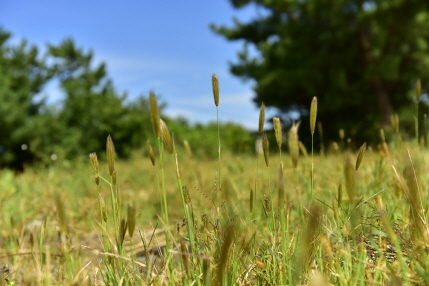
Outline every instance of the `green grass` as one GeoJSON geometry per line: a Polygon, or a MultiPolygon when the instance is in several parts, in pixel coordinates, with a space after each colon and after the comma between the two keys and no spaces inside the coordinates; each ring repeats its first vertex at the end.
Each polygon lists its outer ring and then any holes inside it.
{"type": "Polygon", "coordinates": [[[367,150],[357,172],[355,168],[357,153],[336,153],[300,157],[298,167],[294,168],[288,154],[271,154],[269,168],[253,154],[235,155],[222,148],[222,157],[213,160],[188,157],[182,146],[175,146],[173,154],[167,154],[160,140],[155,153],[159,155],[154,167],[145,152],[136,151],[130,160],[114,162],[115,179],[106,161],[99,161],[99,186],[95,184],[94,173],[89,158],[60,162],[49,167],[29,167],[22,175],[6,170],[0,171],[0,205],[3,215],[0,221],[0,279],[0,285],[306,285],[420,285],[429,283],[428,232],[427,218],[429,181],[426,152],[417,148],[414,142],[400,144],[392,142],[389,153],[367,150]],[[135,224],[133,236],[128,227],[135,224]]]}

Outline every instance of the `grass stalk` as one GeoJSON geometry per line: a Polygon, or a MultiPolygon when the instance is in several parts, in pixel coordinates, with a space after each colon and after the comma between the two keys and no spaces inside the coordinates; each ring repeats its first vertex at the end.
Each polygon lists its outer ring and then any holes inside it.
{"type": "Polygon", "coordinates": [[[216,108],[216,116],[217,126],[218,146],[218,177],[217,175],[218,180],[217,184],[218,186],[218,190],[221,190],[221,182],[222,184],[221,177],[221,149],[220,130],[219,115],[218,111],[219,101],[219,82],[217,76],[214,74],[212,74],[212,86],[214,101],[216,108]]]}
{"type": "Polygon", "coordinates": [[[314,197],[313,196],[314,186],[314,134],[316,125],[317,111],[317,97],[313,97],[310,110],[310,121],[311,141],[312,146],[311,155],[312,160],[311,171],[311,185],[310,198],[314,197]]]}

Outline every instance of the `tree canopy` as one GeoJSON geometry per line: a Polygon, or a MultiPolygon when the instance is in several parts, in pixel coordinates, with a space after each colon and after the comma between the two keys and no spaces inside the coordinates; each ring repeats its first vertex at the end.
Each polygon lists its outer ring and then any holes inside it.
{"type": "Polygon", "coordinates": [[[422,90],[427,90],[429,77],[429,2],[422,0],[337,0],[230,0],[233,6],[238,9],[253,5],[257,6],[260,12],[257,17],[247,23],[235,19],[232,27],[212,25],[213,30],[230,41],[241,40],[245,42],[243,50],[238,53],[238,61],[230,65],[231,73],[245,80],[254,80],[255,103],[279,108],[286,120],[291,111],[299,111],[304,117],[314,95],[319,98],[318,120],[322,122],[324,131],[333,138],[340,128],[345,128],[350,134],[357,133],[360,138],[368,140],[380,126],[386,127],[389,123],[392,113],[401,113],[402,109],[409,106],[413,99],[412,92],[416,81],[419,77],[422,82],[422,90]]]}

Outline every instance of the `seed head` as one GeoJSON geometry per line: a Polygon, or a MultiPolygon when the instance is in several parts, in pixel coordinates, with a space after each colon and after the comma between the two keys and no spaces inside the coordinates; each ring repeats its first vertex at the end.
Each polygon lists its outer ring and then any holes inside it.
{"type": "Polygon", "coordinates": [[[165,123],[162,119],[159,120],[160,124],[161,134],[164,142],[170,154],[173,154],[174,150],[173,145],[170,134],[167,127],[165,123]]]}
{"type": "Polygon", "coordinates": [[[130,238],[132,238],[135,227],[136,221],[136,211],[134,207],[130,204],[129,203],[127,210],[127,215],[128,231],[130,238]]]}
{"type": "Polygon", "coordinates": [[[191,201],[191,197],[190,197],[188,188],[185,186],[183,186],[182,189],[183,196],[185,204],[189,204],[191,201]]]}
{"type": "Polygon", "coordinates": [[[185,149],[189,159],[191,159],[193,154],[192,153],[192,152],[189,142],[186,140],[183,141],[185,149]]]}
{"type": "Polygon", "coordinates": [[[116,171],[117,170],[114,170],[112,176],[112,184],[115,185],[116,185],[117,178],[116,171]]]}
{"type": "Polygon", "coordinates": [[[93,170],[95,177],[95,181],[98,186],[99,184],[99,166],[97,156],[95,152],[91,153],[90,153],[89,157],[92,164],[93,170]]]}
{"type": "Polygon", "coordinates": [[[156,136],[158,139],[161,135],[160,124],[159,125],[160,120],[159,109],[158,110],[157,100],[155,95],[152,90],[150,93],[150,113],[151,119],[156,136]]]}
{"type": "Polygon", "coordinates": [[[119,230],[119,241],[120,245],[123,245],[124,240],[126,233],[128,225],[128,223],[124,220],[126,219],[122,219],[120,223],[119,230]]]}
{"type": "Polygon", "coordinates": [[[212,87],[214,99],[215,105],[218,106],[219,104],[219,84],[218,79],[216,75],[217,74],[212,74],[212,87]]]}
{"type": "Polygon", "coordinates": [[[385,142],[385,134],[383,129],[381,127],[380,130],[380,136],[381,142],[385,142]]]}
{"type": "Polygon", "coordinates": [[[107,222],[108,217],[107,214],[107,209],[103,198],[100,197],[101,206],[102,218],[104,222],[107,222]]]}
{"type": "Polygon", "coordinates": [[[311,134],[314,135],[316,123],[317,111],[317,97],[313,97],[312,104],[311,102],[310,117],[310,126],[311,134]]]}
{"type": "Polygon", "coordinates": [[[288,141],[289,149],[292,159],[293,167],[296,168],[298,164],[299,152],[299,145],[298,130],[300,123],[299,121],[296,125],[294,122],[289,132],[289,136],[288,141]]]}
{"type": "Polygon", "coordinates": [[[152,147],[149,141],[147,141],[146,145],[148,154],[152,163],[153,166],[155,166],[155,159],[152,147]]]}
{"type": "Polygon", "coordinates": [[[318,125],[318,130],[320,138],[321,137],[323,137],[323,127],[321,122],[319,121],[317,125],[318,125]]]}
{"type": "Polygon", "coordinates": [[[259,120],[259,124],[258,128],[259,136],[262,136],[264,126],[265,118],[265,106],[263,102],[260,108],[259,120]]]}
{"type": "Polygon", "coordinates": [[[264,207],[266,212],[269,213],[272,211],[272,204],[271,197],[269,196],[265,196],[264,194],[264,207]]]}
{"type": "Polygon", "coordinates": [[[349,153],[347,153],[344,168],[345,180],[346,184],[346,188],[349,198],[351,202],[354,200],[355,194],[356,184],[355,175],[355,171],[352,164],[351,159],[351,157],[349,153]]]}
{"type": "Polygon", "coordinates": [[[110,176],[114,176],[113,175],[115,168],[114,163],[115,165],[115,151],[113,141],[110,135],[108,135],[107,139],[106,148],[108,164],[108,167],[110,176]]]}
{"type": "Polygon", "coordinates": [[[338,186],[337,195],[337,202],[339,207],[341,206],[342,200],[342,186],[341,182],[338,186]]]}
{"type": "Polygon", "coordinates": [[[421,93],[421,83],[419,78],[416,83],[416,97],[417,103],[420,99],[421,93]]]}
{"type": "Polygon", "coordinates": [[[282,128],[280,119],[278,117],[274,117],[273,119],[273,123],[275,132],[275,135],[278,147],[281,148],[282,142],[282,128]]]}
{"type": "Polygon", "coordinates": [[[345,134],[344,129],[340,129],[339,132],[339,136],[342,141],[345,137],[345,134]]]}
{"type": "Polygon", "coordinates": [[[399,131],[399,121],[398,116],[397,114],[393,114],[392,116],[391,114],[390,121],[393,134],[394,133],[398,133],[399,131]]]}
{"type": "Polygon", "coordinates": [[[383,142],[381,145],[381,156],[386,159],[390,157],[390,153],[389,148],[386,142],[383,142]]]}
{"type": "Polygon", "coordinates": [[[203,214],[201,217],[203,223],[203,227],[207,227],[209,222],[208,223],[208,218],[206,214],[203,214]]]}
{"type": "Polygon", "coordinates": [[[306,157],[308,156],[308,154],[307,150],[305,146],[302,142],[303,141],[299,141],[299,149],[302,154],[306,157]]]}
{"type": "Polygon", "coordinates": [[[358,170],[362,160],[364,152],[365,152],[366,148],[366,141],[360,148],[358,154],[358,156],[356,162],[356,171],[358,170]]]}

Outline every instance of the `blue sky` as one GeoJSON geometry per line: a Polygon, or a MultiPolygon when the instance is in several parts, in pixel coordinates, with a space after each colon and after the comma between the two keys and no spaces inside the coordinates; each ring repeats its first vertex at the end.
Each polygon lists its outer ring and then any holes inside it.
{"type": "MultiPolygon", "coordinates": [[[[252,101],[253,93],[251,88],[252,82],[243,82],[229,73],[228,62],[236,61],[236,53],[243,45],[239,42],[232,43],[213,33],[209,28],[209,23],[232,25],[232,17],[245,21],[255,17],[262,12],[253,7],[235,11],[227,0],[183,1],[164,0],[114,1],[77,0],[71,1],[45,0],[30,1],[26,0],[2,0],[0,4],[0,25],[13,34],[13,43],[25,38],[29,43],[44,47],[46,43],[58,44],[62,39],[72,37],[77,45],[85,50],[93,49],[96,63],[103,61],[107,64],[108,71],[118,91],[127,91],[131,98],[154,90],[167,105],[165,113],[170,116],[184,116],[192,122],[207,122],[216,120],[216,113],[211,88],[211,74],[216,73],[220,82],[220,94],[219,116],[222,121],[230,121],[241,124],[249,129],[257,129],[259,110],[252,101]]],[[[53,84],[47,88],[52,103],[61,99],[61,93],[53,84]]]]}

